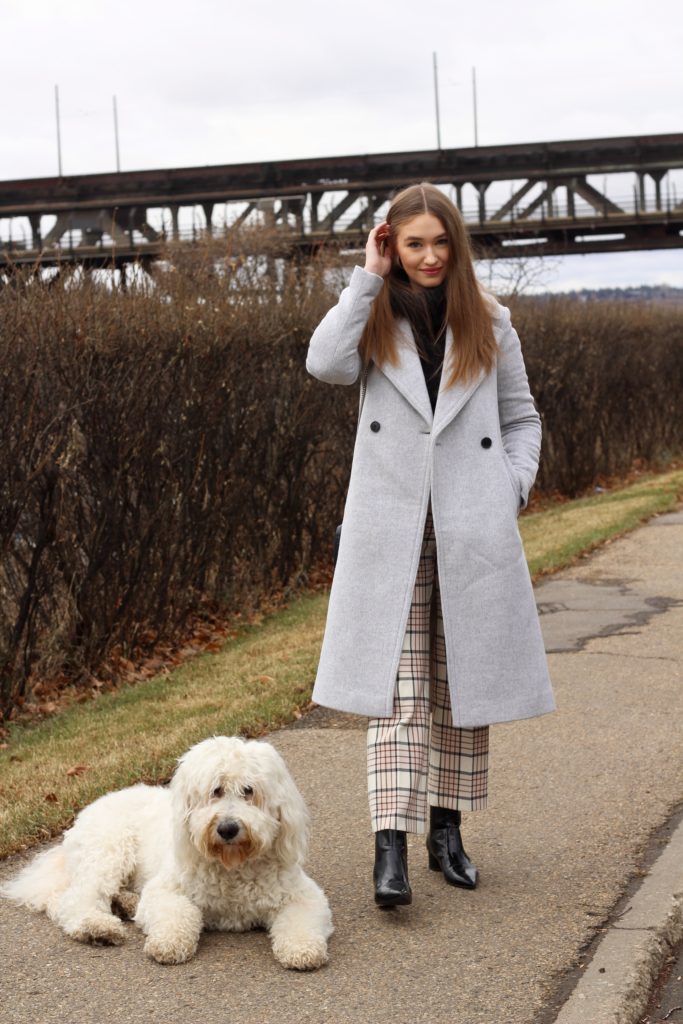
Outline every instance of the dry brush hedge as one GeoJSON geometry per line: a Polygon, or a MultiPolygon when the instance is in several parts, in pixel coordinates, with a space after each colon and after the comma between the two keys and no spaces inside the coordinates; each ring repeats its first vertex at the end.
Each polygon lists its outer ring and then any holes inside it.
{"type": "Polygon", "coordinates": [[[542,457],[536,486],[541,490],[575,496],[600,479],[627,473],[636,462],[651,466],[663,465],[683,451],[683,307],[596,301],[583,302],[554,296],[549,299],[522,299],[517,301],[512,315],[522,341],[531,388],[543,421],[544,435],[542,457]]]}
{"type": "MultiPolygon", "coordinates": [[[[336,269],[320,261],[299,266],[263,256],[233,262],[208,249],[202,257],[180,257],[148,287],[114,288],[85,276],[60,277],[49,286],[36,281],[0,288],[0,712],[6,715],[29,693],[32,679],[61,671],[76,680],[98,672],[114,650],[140,654],[182,629],[189,615],[208,605],[225,610],[250,607],[267,594],[304,583],[311,566],[329,556],[333,529],[341,515],[355,428],[357,389],[331,388],[308,379],[303,365],[309,335],[340,287],[336,269]]],[[[637,458],[651,463],[683,450],[683,314],[655,309],[523,300],[515,310],[532,386],[545,422],[545,449],[539,481],[544,490],[574,494],[602,475],[626,471],[637,458]]]]}

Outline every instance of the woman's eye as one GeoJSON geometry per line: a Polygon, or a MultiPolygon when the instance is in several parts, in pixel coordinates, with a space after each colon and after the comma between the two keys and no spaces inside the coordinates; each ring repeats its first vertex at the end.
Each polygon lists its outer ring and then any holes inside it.
{"type": "Polygon", "coordinates": [[[224,793],[223,787],[218,786],[213,789],[212,794],[211,794],[213,798],[221,798],[224,793]]]}

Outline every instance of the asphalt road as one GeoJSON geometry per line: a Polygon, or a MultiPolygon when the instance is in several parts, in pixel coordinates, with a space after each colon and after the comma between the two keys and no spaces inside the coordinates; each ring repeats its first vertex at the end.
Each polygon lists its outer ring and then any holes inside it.
{"type": "MultiPolygon", "coordinates": [[[[336,926],[329,965],[313,975],[286,972],[272,958],[266,933],[203,935],[197,957],[185,966],[161,967],[143,958],[141,937],[131,924],[129,942],[118,948],[83,947],[65,938],[48,920],[0,900],[0,1018],[8,1024],[140,1024],[223,1024],[432,1022],[446,1020],[460,1024],[543,1024],[552,1020],[585,961],[588,944],[606,927],[619,897],[642,870],[646,849],[683,799],[683,512],[662,516],[539,586],[536,591],[559,709],[551,716],[492,728],[490,805],[487,811],[465,816],[464,835],[468,852],[481,870],[481,882],[475,893],[452,889],[428,869],[423,841],[413,836],[408,850],[414,904],[392,911],[378,911],[371,900],[372,844],[365,797],[364,720],[316,710],[295,726],[272,735],[309,803],[314,825],[308,869],[329,895],[336,926]]],[[[17,869],[16,859],[0,868],[1,877],[17,869]]]]}

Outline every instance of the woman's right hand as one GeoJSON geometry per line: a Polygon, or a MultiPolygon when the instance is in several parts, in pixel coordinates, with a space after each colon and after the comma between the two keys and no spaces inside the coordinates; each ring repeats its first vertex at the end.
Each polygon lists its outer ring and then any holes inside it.
{"type": "Polygon", "coordinates": [[[366,245],[366,251],[365,270],[376,274],[382,277],[386,277],[390,271],[392,263],[392,250],[390,236],[390,227],[386,220],[370,231],[366,245]]]}

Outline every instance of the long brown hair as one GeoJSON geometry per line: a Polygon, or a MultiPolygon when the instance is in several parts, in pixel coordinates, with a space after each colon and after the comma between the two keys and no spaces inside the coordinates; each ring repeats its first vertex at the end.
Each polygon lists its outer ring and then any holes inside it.
{"type": "MultiPolygon", "coordinates": [[[[450,387],[458,380],[468,381],[476,377],[480,370],[489,373],[495,364],[497,348],[492,326],[492,316],[484,293],[475,276],[471,246],[464,222],[457,208],[444,193],[431,183],[420,183],[405,188],[392,199],[386,219],[391,229],[391,236],[395,239],[401,225],[420,214],[431,213],[441,221],[448,239],[449,261],[444,286],[446,301],[446,322],[451,329],[454,341],[446,386],[450,387]]],[[[374,301],[359,347],[364,364],[374,361],[379,366],[386,362],[397,365],[396,317],[404,311],[423,303],[423,297],[417,293],[398,261],[394,260],[381,291],[374,301]]]]}

